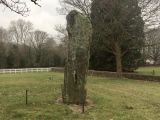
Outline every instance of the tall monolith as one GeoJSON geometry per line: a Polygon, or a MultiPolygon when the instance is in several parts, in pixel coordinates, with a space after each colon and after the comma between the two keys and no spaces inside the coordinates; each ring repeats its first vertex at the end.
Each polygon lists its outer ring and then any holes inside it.
{"type": "Polygon", "coordinates": [[[68,47],[68,56],[66,61],[64,77],[64,84],[62,87],[62,98],[64,103],[71,104],[79,104],[84,103],[86,102],[87,90],[86,86],[87,78],[87,74],[89,65],[90,49],[90,45],[92,37],[92,26],[88,18],[87,18],[82,14],[78,12],[75,9],[68,14],[66,18],[67,20],[67,29],[69,38],[68,47]]]}

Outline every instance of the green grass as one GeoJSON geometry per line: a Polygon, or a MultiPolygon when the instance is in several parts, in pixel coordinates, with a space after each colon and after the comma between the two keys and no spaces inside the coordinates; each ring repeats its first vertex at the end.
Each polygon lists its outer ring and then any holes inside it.
{"type": "Polygon", "coordinates": [[[60,87],[63,82],[63,74],[59,73],[25,73],[23,74],[0,74],[0,120],[61,120],[100,120],[98,119],[105,120],[160,120],[160,83],[152,82],[136,81],[127,79],[123,79],[119,80],[114,78],[92,77],[88,77],[88,81],[87,85],[88,95],[87,99],[91,100],[93,102],[94,106],[89,109],[83,114],[79,113],[80,114],[75,114],[69,109],[67,105],[58,105],[54,103],[61,94],[61,87],[60,87]],[[25,90],[28,89],[29,91],[28,105],[25,105],[25,90]],[[49,80],[48,77],[53,77],[53,80],[49,80]]]}
{"type": "Polygon", "coordinates": [[[148,75],[153,75],[153,69],[156,76],[160,76],[160,67],[158,66],[148,66],[146,67],[141,67],[137,70],[135,71],[141,74],[148,75]]]}

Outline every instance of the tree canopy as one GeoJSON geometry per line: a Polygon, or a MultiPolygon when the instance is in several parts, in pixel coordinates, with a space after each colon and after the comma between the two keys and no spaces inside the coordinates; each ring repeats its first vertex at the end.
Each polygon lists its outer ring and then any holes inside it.
{"type": "MultiPolygon", "coordinates": [[[[131,1],[126,0],[120,1],[122,0],[93,0],[91,10],[91,18],[93,29],[93,43],[91,48],[93,53],[92,56],[94,56],[94,51],[101,50],[101,52],[103,51],[107,51],[115,55],[116,61],[117,72],[120,76],[122,73],[122,56],[128,52],[140,52],[140,50],[143,44],[143,36],[144,38],[143,31],[144,23],[142,18],[141,15],[141,9],[138,5],[138,1],[136,0],[129,0],[131,1]]],[[[101,54],[96,54],[99,55],[101,54]]]]}

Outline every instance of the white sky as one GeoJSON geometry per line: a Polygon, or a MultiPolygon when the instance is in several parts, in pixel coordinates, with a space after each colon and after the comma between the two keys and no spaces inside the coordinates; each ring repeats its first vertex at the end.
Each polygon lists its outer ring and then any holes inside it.
{"type": "Polygon", "coordinates": [[[7,29],[8,28],[11,21],[14,20],[23,19],[27,21],[29,20],[29,21],[33,23],[34,28],[37,29],[42,30],[53,36],[57,35],[56,34],[56,31],[53,29],[56,24],[65,24],[66,21],[65,16],[60,15],[56,12],[56,8],[60,6],[59,5],[58,0],[42,0],[38,2],[42,7],[35,5],[29,0],[27,0],[27,5],[30,9],[31,10],[28,17],[22,17],[22,16],[18,14],[13,12],[7,8],[6,7],[6,10],[4,6],[0,4],[0,26],[7,29]]]}

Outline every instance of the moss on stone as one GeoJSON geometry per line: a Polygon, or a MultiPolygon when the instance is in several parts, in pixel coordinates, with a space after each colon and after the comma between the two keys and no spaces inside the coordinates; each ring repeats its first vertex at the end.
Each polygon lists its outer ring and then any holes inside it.
{"type": "Polygon", "coordinates": [[[90,44],[92,36],[92,26],[89,20],[82,14],[74,10],[67,15],[67,29],[69,37],[68,58],[66,62],[65,74],[64,83],[64,90],[66,90],[62,93],[66,93],[64,102],[67,103],[72,103],[79,104],[85,101],[86,101],[86,97],[87,93],[86,88],[87,74],[89,63],[89,57],[90,51],[89,53],[90,44]]]}

